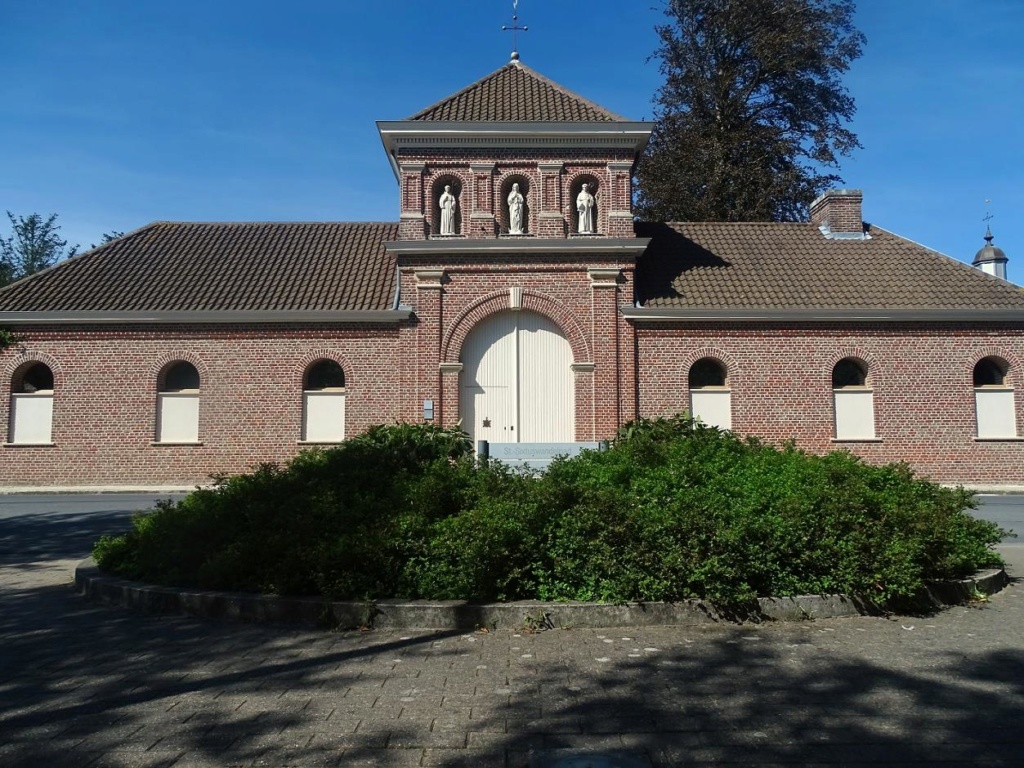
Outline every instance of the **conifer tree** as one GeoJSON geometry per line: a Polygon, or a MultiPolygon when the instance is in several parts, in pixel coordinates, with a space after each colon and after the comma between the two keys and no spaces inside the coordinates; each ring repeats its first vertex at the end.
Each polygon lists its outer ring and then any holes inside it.
{"type": "Polygon", "coordinates": [[[60,227],[56,224],[57,214],[52,214],[46,219],[36,212],[26,217],[14,215],[8,211],[7,216],[11,225],[11,235],[5,238],[0,237],[0,286],[47,268],[61,259],[75,255],[77,247],[67,248],[67,241],[59,236],[60,227]]]}

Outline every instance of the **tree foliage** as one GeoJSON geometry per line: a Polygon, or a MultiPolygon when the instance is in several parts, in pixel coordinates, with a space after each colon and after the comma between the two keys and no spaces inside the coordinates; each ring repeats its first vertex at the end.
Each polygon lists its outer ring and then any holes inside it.
{"type": "Polygon", "coordinates": [[[104,245],[124,236],[125,232],[117,230],[112,230],[112,231],[103,233],[101,236],[101,242],[98,244],[94,243],[90,245],[90,250],[99,247],[100,245],[104,245]]]}
{"type": "Polygon", "coordinates": [[[665,12],[669,22],[656,28],[661,44],[652,58],[658,59],[665,81],[655,96],[655,129],[638,170],[638,213],[648,220],[729,221],[772,220],[793,221],[806,219],[811,200],[841,180],[834,172],[839,159],[860,146],[855,134],[843,126],[855,113],[854,101],[839,79],[860,54],[866,38],[853,26],[854,0],[669,0],[665,12]]]}
{"type": "Polygon", "coordinates": [[[68,247],[67,241],[60,237],[56,213],[45,219],[36,212],[26,217],[16,216],[8,211],[7,216],[11,225],[11,235],[5,238],[0,237],[0,286],[32,274],[53,265],[60,259],[73,256],[77,251],[77,246],[68,247]]]}

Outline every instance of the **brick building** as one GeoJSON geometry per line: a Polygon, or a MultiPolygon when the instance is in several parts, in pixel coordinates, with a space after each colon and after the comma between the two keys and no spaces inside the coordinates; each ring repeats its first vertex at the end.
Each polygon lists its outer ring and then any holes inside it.
{"type": "Polygon", "coordinates": [[[843,447],[871,461],[905,460],[936,480],[983,484],[1024,484],[1024,416],[1015,392],[1024,386],[1024,292],[993,274],[1006,258],[990,244],[977,270],[861,220],[861,192],[834,190],[815,202],[810,223],[641,223],[632,218],[632,172],[652,126],[624,119],[559,86],[515,60],[467,88],[403,121],[377,124],[400,191],[397,223],[154,223],[0,291],[0,324],[16,332],[21,341],[0,354],[0,378],[10,393],[0,400],[0,423],[8,429],[0,454],[1,485],[185,484],[293,456],[305,446],[335,443],[376,423],[406,420],[462,425],[475,438],[503,442],[556,442],[607,438],[631,418],[689,411],[716,425],[819,452],[843,447]]]}

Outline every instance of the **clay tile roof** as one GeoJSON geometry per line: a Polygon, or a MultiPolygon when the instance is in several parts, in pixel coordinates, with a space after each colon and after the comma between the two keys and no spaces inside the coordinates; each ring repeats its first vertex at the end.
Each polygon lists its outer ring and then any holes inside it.
{"type": "Polygon", "coordinates": [[[384,242],[398,238],[398,223],[186,223],[156,222],[0,290],[0,311],[129,311],[390,310],[395,293],[395,260],[385,251],[384,242]]]}
{"type": "Polygon", "coordinates": [[[480,80],[408,118],[413,121],[516,122],[629,122],[626,118],[617,115],[549,80],[518,61],[513,61],[480,80]]]}
{"type": "Polygon", "coordinates": [[[801,223],[640,223],[636,225],[637,236],[652,238],[652,242],[637,264],[636,297],[644,306],[701,309],[1024,309],[1024,290],[878,227],[865,226],[870,240],[826,239],[814,224],[801,223]]]}

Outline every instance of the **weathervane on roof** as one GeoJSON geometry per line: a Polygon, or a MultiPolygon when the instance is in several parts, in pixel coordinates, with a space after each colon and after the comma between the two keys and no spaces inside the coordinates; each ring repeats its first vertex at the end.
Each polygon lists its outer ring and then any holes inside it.
{"type": "Polygon", "coordinates": [[[991,199],[985,199],[984,201],[986,205],[986,214],[983,218],[983,221],[988,222],[994,217],[988,209],[988,205],[991,203],[991,199]]]}
{"type": "Polygon", "coordinates": [[[517,8],[519,0],[512,0],[513,7],[512,26],[504,25],[501,27],[502,31],[512,31],[513,35],[513,50],[511,56],[512,61],[518,61],[519,57],[517,41],[517,33],[520,31],[527,32],[528,26],[519,26],[518,21],[517,8]]]}

